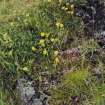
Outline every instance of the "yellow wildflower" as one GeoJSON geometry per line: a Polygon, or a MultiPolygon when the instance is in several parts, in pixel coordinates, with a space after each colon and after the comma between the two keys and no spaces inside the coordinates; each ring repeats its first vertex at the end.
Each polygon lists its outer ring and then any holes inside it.
{"type": "Polygon", "coordinates": [[[73,15],[74,13],[73,9],[72,11],[67,11],[68,14],[73,15]]]}
{"type": "Polygon", "coordinates": [[[59,27],[60,25],[59,21],[58,23],[57,21],[56,26],[59,27]]]}
{"type": "Polygon", "coordinates": [[[46,35],[44,34],[46,33],[42,32],[39,34],[43,37],[46,35]]]}
{"type": "Polygon", "coordinates": [[[58,65],[60,61],[58,57],[56,57],[54,61],[55,66],[57,63],[58,65]]]}
{"type": "Polygon", "coordinates": [[[36,51],[36,49],[33,45],[32,47],[32,51],[36,51]]]}
{"type": "Polygon", "coordinates": [[[74,9],[74,4],[72,4],[71,7],[71,9],[74,9]]]}
{"type": "Polygon", "coordinates": [[[65,26],[61,23],[60,26],[62,28],[65,26]]]}
{"type": "Polygon", "coordinates": [[[61,23],[57,22],[56,25],[57,27],[62,28],[63,28],[64,25],[61,23]]]}
{"type": "Polygon", "coordinates": [[[67,11],[68,14],[71,14],[71,11],[67,11]]]}
{"type": "Polygon", "coordinates": [[[61,9],[66,11],[67,9],[68,11],[68,7],[63,6],[61,9]]]}
{"type": "Polygon", "coordinates": [[[43,55],[48,55],[48,53],[46,49],[43,50],[43,55]]]}
{"type": "Polygon", "coordinates": [[[14,24],[15,23],[11,22],[10,25],[13,26],[14,24]]]}
{"type": "Polygon", "coordinates": [[[69,8],[65,7],[64,10],[67,11],[68,9],[69,8]]]}
{"type": "Polygon", "coordinates": [[[29,71],[29,70],[26,66],[25,68],[24,66],[23,71],[29,71]]]}
{"type": "Polygon", "coordinates": [[[54,56],[58,56],[59,52],[58,51],[54,51],[54,56]]]}
{"type": "Polygon", "coordinates": [[[53,42],[56,40],[53,38],[50,39],[52,43],[53,42]]]}
{"type": "Polygon", "coordinates": [[[39,41],[39,45],[44,46],[45,46],[45,41],[46,40],[42,39],[39,41]]]}
{"type": "Polygon", "coordinates": [[[74,11],[71,11],[70,14],[73,15],[74,13],[74,11]]]}
{"type": "Polygon", "coordinates": [[[53,0],[48,0],[48,2],[51,2],[53,0]]]}
{"type": "Polygon", "coordinates": [[[61,9],[64,10],[65,10],[65,9],[64,5],[61,9]]]}
{"type": "Polygon", "coordinates": [[[59,3],[62,3],[63,0],[59,0],[59,3]]]}

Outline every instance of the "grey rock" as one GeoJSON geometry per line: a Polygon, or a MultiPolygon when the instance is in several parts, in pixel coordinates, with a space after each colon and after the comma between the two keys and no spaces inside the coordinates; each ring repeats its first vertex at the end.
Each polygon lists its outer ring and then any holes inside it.
{"type": "Polygon", "coordinates": [[[34,99],[33,104],[31,105],[42,105],[42,103],[40,99],[34,99]]]}
{"type": "Polygon", "coordinates": [[[35,90],[33,86],[32,87],[33,81],[29,81],[24,78],[22,78],[18,80],[17,89],[20,96],[21,102],[22,100],[23,105],[31,105],[32,102],[30,101],[34,101],[32,99],[35,95],[35,90]]]}
{"type": "Polygon", "coordinates": [[[36,87],[33,80],[29,80],[28,78],[20,78],[19,80],[18,78],[17,85],[17,92],[19,96],[20,102],[21,102],[20,105],[48,105],[48,96],[46,95],[42,92],[37,89],[37,92],[35,89],[37,86],[36,87]],[[39,93],[39,97],[37,97],[37,93],[39,93]]]}

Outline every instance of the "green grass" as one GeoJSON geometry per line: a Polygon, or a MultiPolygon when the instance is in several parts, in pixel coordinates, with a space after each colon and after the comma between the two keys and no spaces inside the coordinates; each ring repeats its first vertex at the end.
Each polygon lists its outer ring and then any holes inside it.
{"type": "Polygon", "coordinates": [[[4,92],[0,91],[0,105],[13,105],[15,101],[15,100],[13,101],[10,96],[12,95],[11,90],[12,86],[15,82],[17,78],[23,74],[24,74],[24,69],[25,67],[29,70],[25,72],[31,72],[32,68],[32,64],[34,59],[33,51],[32,53],[31,47],[33,46],[35,39],[34,40],[35,34],[33,35],[30,30],[25,29],[25,24],[24,22],[27,12],[28,14],[27,9],[29,12],[31,8],[32,9],[33,4],[34,6],[33,2],[27,2],[19,0],[17,1],[13,0],[5,1],[7,0],[3,0],[1,1],[0,2],[0,82],[4,82],[3,83],[2,87],[0,86],[4,92]],[[6,97],[8,97],[7,101],[6,98],[6,97]],[[10,76],[5,76],[8,75],[10,76]],[[8,91],[8,96],[7,94],[8,91]]]}

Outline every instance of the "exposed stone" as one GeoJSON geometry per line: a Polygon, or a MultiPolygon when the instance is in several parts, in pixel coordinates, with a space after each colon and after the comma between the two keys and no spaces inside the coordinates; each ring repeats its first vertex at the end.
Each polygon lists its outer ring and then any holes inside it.
{"type": "Polygon", "coordinates": [[[48,105],[47,99],[48,101],[48,96],[46,95],[42,92],[42,93],[37,89],[35,88],[38,86],[35,86],[35,82],[32,80],[27,79],[29,78],[20,78],[17,82],[17,92],[19,96],[21,103],[21,105],[48,105]]]}

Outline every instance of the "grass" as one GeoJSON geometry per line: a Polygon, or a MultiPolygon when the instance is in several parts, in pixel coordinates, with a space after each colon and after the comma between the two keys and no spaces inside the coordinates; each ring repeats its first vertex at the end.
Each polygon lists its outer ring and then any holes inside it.
{"type": "Polygon", "coordinates": [[[0,79],[3,84],[1,88],[5,88],[6,90],[6,91],[3,89],[4,92],[1,91],[0,93],[1,93],[0,101],[1,103],[0,105],[5,105],[9,104],[13,105],[14,103],[14,102],[10,97],[12,85],[13,85],[20,74],[24,72],[23,68],[25,67],[29,70],[27,71],[31,71],[31,67],[33,62],[33,58],[34,56],[32,52],[31,48],[34,42],[34,34],[33,36],[29,30],[25,31],[25,29],[22,29],[22,24],[24,25],[22,18],[24,18],[25,14],[26,11],[31,9],[34,2],[28,3],[23,0],[22,2],[21,0],[16,2],[15,0],[9,1],[2,0],[1,2],[0,0],[0,24],[1,22],[0,29],[0,70],[1,68],[0,75],[0,79]],[[5,101],[6,99],[6,97],[8,97],[7,101],[5,101]],[[8,94],[7,96],[7,91],[9,92],[8,94]],[[8,86],[7,84],[8,82],[8,86]]]}
{"type": "MultiPolygon", "coordinates": [[[[0,0],[0,105],[18,105],[16,101],[17,101],[16,96],[17,98],[15,91],[12,89],[17,79],[24,75],[24,74],[28,74],[31,78],[35,80],[39,78],[41,72],[47,71],[51,74],[58,72],[59,70],[66,66],[67,67],[74,68],[72,72],[65,73],[63,76],[59,77],[61,82],[56,88],[51,90],[52,94],[52,98],[50,102],[51,105],[65,105],[63,104],[71,105],[73,101],[71,97],[76,96],[79,98],[79,105],[104,105],[104,96],[105,98],[104,88],[105,84],[104,83],[104,65],[102,59],[105,55],[98,56],[96,66],[102,69],[100,78],[98,78],[98,74],[94,75],[92,71],[92,65],[86,57],[87,52],[92,52],[99,47],[94,39],[90,40],[85,38],[81,39],[77,35],[78,31],[81,32],[83,31],[83,26],[80,18],[73,16],[75,15],[71,15],[66,11],[61,9],[64,4],[65,7],[65,2],[59,5],[59,1],[54,0],[53,2],[49,2],[41,0],[0,0]],[[67,49],[74,47],[79,47],[81,54],[79,61],[73,62],[73,63],[63,59],[66,64],[62,63],[63,62],[61,56],[55,52],[67,49]],[[66,40],[73,37],[73,43],[71,43],[71,40],[66,40]],[[43,35],[40,34],[43,33],[43,35]]],[[[79,2],[75,0],[75,4],[79,4],[79,2]]]]}

